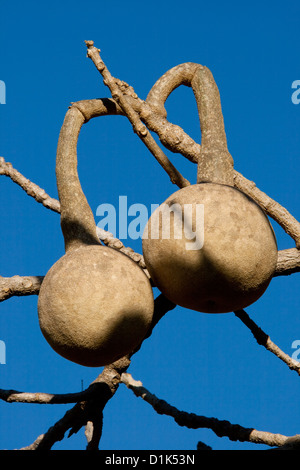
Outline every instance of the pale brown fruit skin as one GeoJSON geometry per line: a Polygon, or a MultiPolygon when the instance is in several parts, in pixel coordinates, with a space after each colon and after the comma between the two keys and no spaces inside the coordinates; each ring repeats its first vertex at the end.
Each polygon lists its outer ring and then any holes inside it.
{"type": "Polygon", "coordinates": [[[123,254],[105,246],[90,245],[81,247],[69,252],[57,261],[45,276],[39,293],[38,306],[39,321],[41,330],[47,341],[56,352],[65,358],[81,365],[92,367],[104,366],[131,352],[143,339],[146,334],[152,319],[154,308],[154,300],[150,282],[140,267],[135,264],[130,258],[123,254]]]}
{"type": "Polygon", "coordinates": [[[155,212],[150,218],[146,226],[143,237],[143,254],[147,268],[155,284],[167,298],[176,304],[194,310],[207,313],[224,313],[241,309],[255,302],[265,291],[270,282],[275,270],[277,261],[277,245],[275,235],[266,215],[255,202],[243,193],[230,186],[211,183],[202,183],[183,188],[170,196],[164,203],[170,206],[175,203],[183,204],[204,204],[204,243],[201,249],[193,250],[186,250],[187,240],[183,234],[181,239],[175,239],[172,232],[170,239],[151,239],[151,227],[155,222],[155,212]]]}

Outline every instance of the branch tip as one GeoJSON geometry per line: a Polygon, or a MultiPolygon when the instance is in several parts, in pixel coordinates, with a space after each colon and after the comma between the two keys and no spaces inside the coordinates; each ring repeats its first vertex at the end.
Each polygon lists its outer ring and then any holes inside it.
{"type": "Polygon", "coordinates": [[[93,47],[94,45],[94,41],[92,40],[85,40],[86,45],[89,49],[89,47],[93,47]]]}

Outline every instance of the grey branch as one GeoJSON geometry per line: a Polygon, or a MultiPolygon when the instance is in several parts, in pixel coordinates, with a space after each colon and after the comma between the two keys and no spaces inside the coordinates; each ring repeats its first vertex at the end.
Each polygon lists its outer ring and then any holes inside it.
{"type": "MultiPolygon", "coordinates": [[[[123,99],[125,99],[134,110],[138,113],[141,120],[147,127],[151,131],[155,132],[158,136],[162,144],[169,150],[174,153],[179,153],[193,163],[197,163],[201,148],[200,144],[196,143],[181,127],[167,121],[166,117],[156,113],[149,103],[131,95],[123,95],[123,99]]],[[[95,117],[110,115],[118,115],[125,116],[122,108],[118,105],[117,101],[111,98],[98,98],[100,99],[81,100],[71,104],[79,109],[85,117],[85,123],[95,117]]]]}
{"type": "MultiPolygon", "coordinates": [[[[135,354],[141,347],[140,344],[131,354],[110,365],[106,366],[101,374],[92,382],[88,388],[80,392],[61,394],[56,394],[36,392],[22,392],[15,390],[10,390],[0,389],[0,399],[9,403],[19,402],[20,403],[43,404],[62,404],[75,403],[92,399],[99,395],[104,384],[108,385],[112,393],[113,389],[112,387],[117,385],[120,378],[120,371],[123,370],[129,366],[131,356],[135,354]]],[[[146,336],[143,341],[150,337],[154,328],[162,317],[169,311],[176,307],[176,306],[161,294],[154,300],[154,313],[152,323],[146,336]]]]}
{"type": "Polygon", "coordinates": [[[56,199],[51,198],[44,190],[23,176],[20,172],[13,168],[12,163],[6,162],[4,158],[0,156],[0,175],[8,176],[26,192],[30,196],[34,198],[37,202],[41,203],[45,207],[59,213],[60,206],[59,203],[56,199]]]}
{"type": "Polygon", "coordinates": [[[112,94],[112,98],[114,99],[123,111],[132,125],[134,131],[147,147],[169,176],[172,183],[176,184],[180,188],[187,186],[190,184],[180,173],[169,160],[162,150],[157,144],[152,136],[141,120],[138,114],[130,104],[119,85],[119,81],[116,81],[111,75],[99,54],[100,50],[95,47],[93,41],[86,41],[87,49],[87,55],[91,58],[97,69],[102,75],[104,80],[104,84],[108,86],[112,94]]]}
{"type": "MultiPolygon", "coordinates": [[[[11,277],[0,277],[0,302],[15,296],[38,295],[44,276],[20,276],[16,275],[11,277]]],[[[274,277],[277,277],[285,275],[290,275],[294,273],[300,272],[300,254],[299,249],[293,248],[292,249],[280,250],[278,253],[278,261],[274,277]]],[[[149,274],[145,266],[144,260],[142,255],[133,251],[130,247],[125,247],[121,241],[114,237],[109,233],[97,227],[97,232],[101,241],[108,246],[121,251],[132,259],[144,270],[145,274],[149,277],[149,274]]]]}
{"type": "MultiPolygon", "coordinates": [[[[168,122],[161,111],[162,115],[154,112],[150,105],[157,106],[157,102],[152,103],[148,98],[146,102],[126,96],[125,99],[130,102],[131,106],[135,106],[135,110],[139,113],[141,118],[149,128],[158,134],[162,143],[173,152],[177,152],[189,159],[192,163],[197,163],[201,150],[201,146],[188,137],[180,127],[168,122]],[[159,136],[159,132],[165,133],[159,136]]],[[[238,172],[234,170],[234,186],[250,197],[274,220],[280,225],[283,229],[295,242],[297,248],[300,243],[300,223],[291,215],[289,211],[258,188],[254,183],[238,172]]],[[[124,114],[122,110],[114,100],[102,99],[97,100],[83,100],[73,104],[79,108],[86,118],[86,121],[94,117],[112,114],[124,114]]]]}
{"type": "MultiPolygon", "coordinates": [[[[141,344],[135,351],[112,364],[105,367],[103,371],[91,385],[85,391],[74,394],[57,394],[59,395],[33,393],[34,394],[2,390],[0,394],[0,398],[8,402],[21,401],[25,398],[28,403],[66,403],[76,399],[76,405],[72,408],[44,434],[39,436],[32,444],[22,449],[24,450],[50,450],[56,442],[63,439],[66,432],[69,430],[69,436],[76,432],[83,426],[87,426],[86,431],[86,435],[88,442],[87,450],[94,449],[99,441],[102,427],[99,424],[99,420],[102,416],[102,412],[106,404],[113,396],[118,389],[122,374],[128,369],[132,356],[140,349],[141,344]],[[98,420],[96,425],[96,416],[98,420]]],[[[153,321],[145,339],[150,337],[154,328],[162,316],[176,306],[170,302],[161,294],[155,300],[155,305],[153,321]]]]}
{"type": "MultiPolygon", "coordinates": [[[[117,391],[119,385],[122,372],[126,371],[130,364],[130,359],[126,357],[106,367],[91,386],[94,386],[93,398],[77,402],[75,406],[66,412],[64,416],[51,427],[50,427],[46,433],[39,436],[34,443],[26,447],[23,447],[22,450],[50,450],[55,443],[63,439],[69,429],[68,437],[77,432],[81,427],[94,420],[95,413],[99,415],[107,403],[117,391]]],[[[95,440],[97,440],[96,436],[93,437],[93,431],[89,423],[88,428],[88,448],[94,447],[95,440]]],[[[99,438],[100,430],[98,426],[96,430],[99,438]]]]}
{"type": "Polygon", "coordinates": [[[267,350],[275,355],[287,365],[291,370],[296,371],[300,376],[300,363],[289,356],[280,349],[270,338],[248,315],[244,310],[240,310],[233,313],[245,324],[251,332],[256,340],[258,344],[264,346],[267,350]]]}
{"type": "MultiPolygon", "coordinates": [[[[256,187],[255,183],[246,178],[238,172],[234,170],[234,183],[236,187],[256,201],[272,219],[276,221],[295,242],[297,248],[300,243],[300,223],[285,208],[262,191],[256,187]]],[[[170,123],[165,119],[154,113],[150,105],[143,101],[126,95],[122,95],[124,100],[127,100],[132,108],[134,102],[136,112],[140,112],[147,124],[157,122],[157,119],[164,119],[164,123],[160,122],[155,127],[154,131],[157,133],[159,128],[166,130],[167,127],[168,144],[173,152],[178,151],[179,142],[184,146],[188,148],[189,159],[195,163],[198,161],[199,153],[201,148],[199,144],[192,145],[190,141],[186,144],[185,133],[181,128],[170,123]]],[[[21,186],[26,192],[38,202],[42,203],[46,207],[56,212],[60,213],[60,206],[59,201],[50,197],[40,187],[23,176],[1,157],[0,162],[0,174],[8,176],[15,182],[21,186]]],[[[113,99],[99,99],[95,100],[84,100],[71,104],[80,110],[84,117],[86,122],[95,117],[119,114],[125,114],[119,106],[113,99]]],[[[185,157],[184,148],[180,147],[181,154],[185,157]]]]}
{"type": "MultiPolygon", "coordinates": [[[[269,432],[259,431],[253,428],[245,428],[236,424],[232,424],[226,420],[221,420],[214,418],[202,416],[182,411],[171,405],[164,400],[158,398],[147,390],[140,381],[135,381],[129,373],[124,372],[121,377],[121,382],[127,386],[136,396],[141,398],[153,407],[158,414],[165,415],[172,417],[178,425],[193,429],[206,428],[210,429],[219,437],[227,437],[233,441],[250,442],[258,444],[264,444],[270,446],[284,446],[289,439],[290,443],[290,437],[279,434],[274,434],[269,432]]],[[[300,436],[293,436],[298,443],[300,436]]]]}
{"type": "Polygon", "coordinates": [[[280,250],[278,253],[278,257],[276,269],[275,276],[288,275],[295,273],[300,271],[300,251],[296,248],[292,248],[290,249],[280,250]]]}
{"type": "Polygon", "coordinates": [[[256,187],[255,183],[247,179],[242,175],[235,171],[234,176],[234,182],[236,187],[249,196],[274,220],[283,228],[286,233],[292,237],[296,244],[296,248],[300,248],[300,223],[282,206],[277,202],[268,196],[263,192],[256,187]]]}
{"type": "MultiPolygon", "coordinates": [[[[287,210],[256,187],[254,183],[248,180],[239,173],[235,172],[235,183],[237,187],[255,200],[293,239],[297,242],[300,238],[300,224],[287,210]]],[[[43,276],[16,276],[10,277],[0,277],[0,302],[15,296],[38,295],[43,276]]],[[[60,214],[60,205],[59,201],[49,196],[36,184],[27,179],[2,158],[0,160],[0,174],[4,174],[8,176],[38,202],[42,203],[46,207],[60,214]]],[[[275,277],[292,274],[300,271],[300,254],[299,250],[294,248],[279,251],[275,277]]],[[[101,241],[108,246],[121,251],[130,257],[144,270],[145,274],[149,277],[142,255],[133,251],[130,247],[125,247],[123,243],[109,232],[97,227],[97,233],[101,241]]],[[[109,104],[99,108],[99,103],[101,100],[90,100],[72,104],[89,115],[89,118],[99,115],[106,115],[109,104]],[[95,107],[95,101],[98,103],[95,107]]]]}
{"type": "Polygon", "coordinates": [[[134,261],[142,268],[149,279],[151,278],[146,267],[144,259],[142,255],[136,252],[130,247],[125,247],[121,240],[113,236],[113,234],[97,226],[97,234],[99,238],[105,245],[122,252],[128,256],[134,261]]]}
{"type": "Polygon", "coordinates": [[[36,392],[37,393],[26,392],[22,392],[15,390],[8,390],[0,389],[0,399],[8,403],[19,403],[42,404],[63,404],[76,403],[80,401],[86,400],[92,397],[95,392],[95,388],[92,383],[87,389],[81,392],[70,393],[62,394],[56,394],[36,392]]]}
{"type": "Polygon", "coordinates": [[[44,277],[42,276],[22,276],[17,275],[10,277],[4,277],[0,276],[0,302],[9,299],[10,297],[17,296],[38,295],[42,281],[44,277]]]}

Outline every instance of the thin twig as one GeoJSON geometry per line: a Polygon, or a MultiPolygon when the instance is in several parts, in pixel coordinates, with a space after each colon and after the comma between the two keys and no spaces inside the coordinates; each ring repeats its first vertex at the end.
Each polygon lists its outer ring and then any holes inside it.
{"type": "Polygon", "coordinates": [[[13,181],[21,187],[28,195],[32,197],[38,202],[42,204],[43,206],[56,212],[60,212],[60,207],[59,202],[55,199],[51,198],[44,190],[23,176],[20,172],[13,168],[12,163],[6,162],[4,158],[0,156],[0,175],[8,176],[13,181]]]}
{"type": "Polygon", "coordinates": [[[30,450],[34,443],[34,450],[50,450],[55,443],[63,439],[66,432],[69,430],[68,438],[88,423],[94,417],[96,412],[98,413],[102,410],[118,389],[122,372],[126,371],[130,364],[130,359],[125,357],[106,367],[93,383],[102,389],[94,393],[93,397],[88,400],[78,402],[74,407],[67,411],[63,417],[48,429],[46,433],[41,435],[33,444],[23,448],[23,450],[30,450]]]}
{"type": "Polygon", "coordinates": [[[147,147],[169,176],[172,183],[177,185],[180,188],[187,186],[190,184],[177,170],[157,144],[152,136],[146,127],[142,122],[139,116],[131,106],[122,92],[118,83],[111,75],[99,54],[100,50],[94,47],[94,41],[85,41],[88,49],[87,52],[88,57],[91,58],[97,69],[102,75],[104,80],[104,84],[108,86],[112,94],[112,98],[117,102],[132,125],[134,131],[147,147]]]}
{"type": "Polygon", "coordinates": [[[42,404],[63,404],[76,403],[79,401],[87,400],[88,398],[92,397],[95,392],[95,387],[91,385],[88,389],[80,392],[61,394],[42,393],[40,392],[33,393],[27,392],[22,392],[15,390],[8,390],[0,389],[0,399],[8,403],[19,403],[42,404]]]}
{"type": "Polygon", "coordinates": [[[187,427],[191,429],[207,428],[212,430],[218,437],[227,437],[233,441],[250,442],[258,444],[264,444],[270,446],[283,446],[289,438],[288,436],[261,431],[258,431],[253,428],[245,428],[239,425],[233,424],[226,420],[221,420],[214,418],[202,416],[182,411],[171,405],[164,400],[158,398],[147,390],[140,381],[135,381],[130,374],[125,372],[121,377],[121,382],[125,384],[136,396],[141,398],[153,407],[158,414],[166,415],[172,417],[178,425],[187,427]]]}
{"type": "Polygon", "coordinates": [[[234,312],[237,318],[239,318],[250,330],[259,345],[263,346],[269,351],[275,355],[287,365],[291,370],[296,371],[300,376],[300,363],[289,356],[280,349],[261,328],[256,325],[256,324],[249,316],[244,310],[239,310],[234,312]]]}
{"type": "Polygon", "coordinates": [[[150,280],[150,275],[146,267],[144,259],[142,255],[136,252],[130,247],[125,247],[121,240],[117,238],[111,233],[97,226],[97,234],[100,240],[107,246],[114,249],[119,251],[125,254],[129,257],[141,267],[146,275],[150,280]]]}

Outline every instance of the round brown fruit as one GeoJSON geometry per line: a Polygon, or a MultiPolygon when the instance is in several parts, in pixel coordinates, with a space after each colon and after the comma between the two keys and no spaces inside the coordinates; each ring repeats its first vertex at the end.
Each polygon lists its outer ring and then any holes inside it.
{"type": "Polygon", "coordinates": [[[267,217],[260,207],[250,198],[238,190],[230,186],[212,183],[202,183],[183,188],[171,195],[151,216],[146,226],[143,236],[143,254],[147,268],[155,284],[166,297],[174,303],[187,308],[206,313],[224,313],[244,308],[256,301],[265,291],[274,273],[277,260],[277,245],[275,235],[267,217]],[[168,229],[169,218],[171,222],[168,229]]]}
{"type": "Polygon", "coordinates": [[[38,301],[38,310],[40,326],[43,334],[48,342],[57,353],[69,360],[82,365],[94,367],[108,364],[131,352],[143,339],[146,334],[151,322],[154,308],[154,303],[152,289],[149,281],[142,269],[127,256],[111,248],[102,246],[90,245],[71,250],[55,263],[45,276],[41,288],[38,301]]]}

